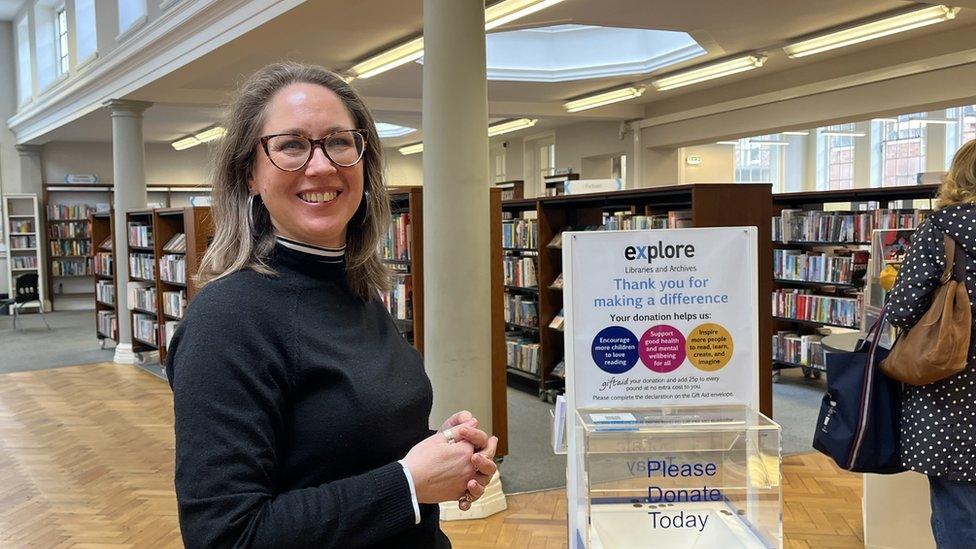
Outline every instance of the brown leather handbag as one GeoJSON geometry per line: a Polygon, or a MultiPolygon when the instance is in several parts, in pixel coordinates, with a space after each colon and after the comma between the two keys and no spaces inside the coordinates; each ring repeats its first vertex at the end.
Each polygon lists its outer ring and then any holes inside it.
{"type": "Polygon", "coordinates": [[[941,283],[928,310],[915,326],[900,335],[887,358],[879,366],[889,378],[911,385],[926,385],[961,372],[966,368],[972,327],[972,315],[971,304],[966,286],[965,251],[954,239],[945,234],[946,269],[941,278],[941,283]]]}

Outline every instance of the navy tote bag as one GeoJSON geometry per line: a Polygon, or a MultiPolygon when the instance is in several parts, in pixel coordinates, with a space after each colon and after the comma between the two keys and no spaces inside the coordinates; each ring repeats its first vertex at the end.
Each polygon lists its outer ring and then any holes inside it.
{"type": "Polygon", "coordinates": [[[877,366],[890,352],[877,344],[887,312],[886,306],[864,340],[859,341],[855,351],[848,353],[827,353],[826,362],[828,390],[823,399],[812,447],[832,458],[840,468],[853,472],[890,474],[903,471],[899,453],[899,445],[901,414],[901,384],[885,376],[877,366]]]}

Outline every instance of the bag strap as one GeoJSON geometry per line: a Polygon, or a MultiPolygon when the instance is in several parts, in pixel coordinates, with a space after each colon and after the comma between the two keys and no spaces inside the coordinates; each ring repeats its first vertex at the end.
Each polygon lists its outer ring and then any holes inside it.
{"type": "MultiPolygon", "coordinates": [[[[946,255],[946,266],[941,278],[940,282],[943,286],[953,279],[953,274],[959,270],[955,268],[956,262],[956,257],[955,250],[958,243],[947,234],[944,233],[944,244],[946,255]]],[[[963,276],[962,281],[966,280],[963,276]]]]}

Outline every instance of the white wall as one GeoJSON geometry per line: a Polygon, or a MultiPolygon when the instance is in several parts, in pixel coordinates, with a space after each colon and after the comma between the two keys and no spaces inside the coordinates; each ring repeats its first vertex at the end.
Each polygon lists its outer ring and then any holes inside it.
{"type": "MultiPolygon", "coordinates": [[[[1,21],[0,26],[0,120],[5,121],[16,113],[16,91],[15,84],[16,80],[15,65],[14,33],[13,24],[8,21],[1,21]]],[[[19,161],[17,152],[14,147],[15,137],[5,123],[0,123],[0,196],[5,192],[19,192],[19,161]]]]}
{"type": "MultiPolygon", "coordinates": [[[[99,176],[100,182],[108,184],[114,183],[113,171],[112,148],[111,143],[103,142],[52,142],[44,145],[43,158],[43,175],[45,184],[57,184],[63,182],[66,173],[93,173],[99,176]]],[[[188,185],[192,186],[209,185],[209,150],[204,145],[176,152],[169,144],[159,143],[146,144],[145,168],[146,172],[146,185],[151,186],[163,185],[168,186],[188,185]]]]}
{"type": "MultiPolygon", "coordinates": [[[[556,169],[561,170],[571,168],[574,173],[580,173],[585,177],[589,177],[584,171],[584,158],[589,158],[625,154],[629,157],[633,155],[633,144],[632,137],[626,133],[621,140],[620,131],[620,122],[612,121],[604,122],[584,122],[556,128],[555,133],[556,169]]],[[[597,165],[597,161],[590,165],[597,165]]]]}
{"type": "Polygon", "coordinates": [[[726,145],[711,144],[683,148],[679,150],[678,159],[680,166],[680,183],[729,183],[734,181],[735,169],[733,146],[726,145]],[[701,165],[694,166],[687,163],[687,158],[693,155],[701,156],[701,165]]]}
{"type": "Polygon", "coordinates": [[[423,168],[422,163],[423,157],[423,153],[419,153],[405,156],[399,153],[396,148],[391,147],[384,149],[386,176],[386,182],[387,186],[398,186],[423,185],[423,168]]]}

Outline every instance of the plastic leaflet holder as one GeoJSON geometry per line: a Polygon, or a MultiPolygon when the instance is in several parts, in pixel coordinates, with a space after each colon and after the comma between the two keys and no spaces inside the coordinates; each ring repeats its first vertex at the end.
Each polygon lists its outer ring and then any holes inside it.
{"type": "Polygon", "coordinates": [[[619,409],[578,409],[574,423],[580,452],[577,485],[582,487],[575,511],[579,514],[577,524],[588,525],[585,531],[576,532],[581,546],[589,549],[668,548],[765,548],[782,546],[780,426],[745,405],[720,405],[619,409]]]}

